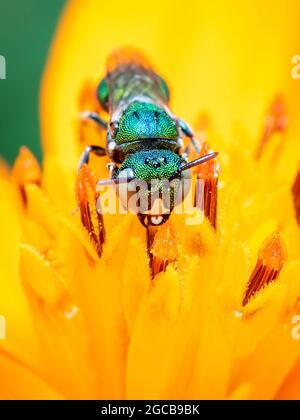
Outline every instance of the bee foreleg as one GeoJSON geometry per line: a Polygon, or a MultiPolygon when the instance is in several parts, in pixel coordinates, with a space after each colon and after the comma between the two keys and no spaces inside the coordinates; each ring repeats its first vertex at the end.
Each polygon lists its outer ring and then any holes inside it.
{"type": "Polygon", "coordinates": [[[107,122],[100,117],[96,112],[90,111],[82,111],[80,114],[80,116],[81,120],[85,121],[86,120],[91,120],[95,122],[102,128],[107,129],[107,122]]]}
{"type": "Polygon", "coordinates": [[[91,152],[92,153],[98,156],[105,156],[106,154],[106,153],[105,149],[99,146],[94,145],[90,145],[86,147],[81,156],[79,162],[79,170],[84,164],[88,164],[90,156],[91,152]]]}
{"type": "MultiPolygon", "coordinates": [[[[193,146],[197,154],[198,153],[199,155],[200,151],[200,146],[196,138],[195,137],[193,132],[190,126],[184,121],[180,119],[178,119],[178,122],[181,129],[184,135],[188,137],[190,140],[190,142],[193,146]]],[[[185,150],[184,153],[189,153],[189,145],[188,145],[185,150]]]]}
{"type": "Polygon", "coordinates": [[[114,179],[115,176],[118,170],[118,168],[116,164],[112,162],[108,163],[107,166],[109,171],[110,177],[110,179],[114,179]]]}

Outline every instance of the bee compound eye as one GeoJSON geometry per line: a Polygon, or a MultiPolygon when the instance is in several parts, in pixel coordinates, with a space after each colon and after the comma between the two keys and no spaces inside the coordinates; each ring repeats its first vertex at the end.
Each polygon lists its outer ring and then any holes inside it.
{"type": "Polygon", "coordinates": [[[144,162],[145,162],[146,166],[147,165],[150,163],[150,159],[148,158],[146,158],[144,162]]]}

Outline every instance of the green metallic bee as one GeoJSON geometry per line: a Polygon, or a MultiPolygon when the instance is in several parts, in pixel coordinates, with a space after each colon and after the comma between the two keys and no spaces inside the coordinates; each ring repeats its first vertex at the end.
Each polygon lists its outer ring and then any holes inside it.
{"type": "Polygon", "coordinates": [[[99,83],[97,94],[101,107],[109,114],[109,122],[104,121],[97,113],[85,110],[82,114],[83,119],[91,119],[107,132],[106,149],[99,146],[88,146],[84,151],[81,157],[79,167],[89,162],[90,152],[100,156],[106,155],[112,160],[109,166],[111,179],[97,182],[101,184],[127,184],[131,181],[141,181],[147,184],[146,191],[139,192],[141,198],[146,198],[147,204],[154,193],[167,193],[170,197],[168,209],[161,214],[151,213],[150,204],[146,211],[136,210],[137,215],[144,226],[153,225],[157,226],[163,224],[169,217],[175,205],[180,183],[185,177],[189,177],[188,169],[215,157],[218,153],[211,153],[189,162],[188,157],[191,144],[199,154],[199,146],[190,127],[182,120],[173,115],[168,107],[169,99],[169,90],[165,81],[155,72],[141,53],[131,48],[123,48],[113,53],[108,60],[106,77],[99,83]],[[184,149],[183,136],[189,138],[189,145],[184,149]]]}

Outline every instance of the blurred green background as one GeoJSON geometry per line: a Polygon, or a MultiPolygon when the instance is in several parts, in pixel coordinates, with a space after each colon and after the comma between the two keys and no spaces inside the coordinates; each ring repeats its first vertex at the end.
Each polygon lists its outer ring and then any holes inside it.
{"type": "Polygon", "coordinates": [[[58,18],[67,0],[0,0],[0,55],[4,56],[6,61],[6,80],[0,80],[0,153],[8,162],[12,163],[20,146],[26,144],[40,159],[41,155],[38,110],[39,86],[48,51],[58,18]]]}

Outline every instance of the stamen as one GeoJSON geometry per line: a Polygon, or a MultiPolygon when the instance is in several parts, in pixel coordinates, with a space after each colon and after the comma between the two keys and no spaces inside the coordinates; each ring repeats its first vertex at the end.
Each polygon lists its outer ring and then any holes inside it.
{"type": "Polygon", "coordinates": [[[264,287],[268,285],[271,282],[277,279],[284,264],[287,258],[287,252],[283,236],[280,232],[275,232],[264,241],[260,249],[257,262],[254,270],[250,278],[245,296],[242,303],[244,307],[252,297],[264,287]]]}
{"type": "Polygon", "coordinates": [[[95,174],[90,169],[87,165],[84,165],[79,171],[77,177],[75,191],[81,215],[81,220],[83,225],[88,232],[99,256],[102,254],[103,244],[105,240],[105,231],[103,217],[99,208],[100,202],[96,203],[100,197],[100,193],[96,191],[96,186],[97,182],[95,174]]]}
{"type": "Polygon", "coordinates": [[[297,221],[299,226],[300,226],[300,165],[296,176],[294,184],[292,188],[292,190],[294,201],[294,206],[296,214],[297,221]]]}
{"type": "MultiPolygon", "coordinates": [[[[197,179],[196,184],[200,180],[204,183],[203,188],[203,195],[204,193],[203,201],[198,199],[200,198],[196,195],[200,194],[197,187],[194,201],[194,205],[197,209],[202,204],[205,216],[208,218],[212,226],[216,229],[217,221],[217,213],[218,191],[218,179],[220,168],[218,163],[216,159],[212,159],[196,167],[197,179]]],[[[210,151],[207,143],[203,143],[200,153],[200,157],[212,152],[210,151]]]]}
{"type": "Polygon", "coordinates": [[[19,188],[21,193],[24,204],[26,205],[26,196],[24,188],[26,184],[33,184],[40,185],[41,181],[41,171],[39,163],[35,157],[27,147],[24,146],[20,148],[19,154],[14,164],[12,172],[12,178],[19,188]]]}
{"type": "MultiPolygon", "coordinates": [[[[150,252],[151,256],[151,265],[153,278],[157,274],[161,272],[166,271],[167,266],[172,263],[175,262],[178,256],[178,236],[176,231],[170,222],[166,222],[165,224],[158,228],[155,234],[150,252]]],[[[148,240],[149,242],[149,235],[148,240]]]]}
{"type": "Polygon", "coordinates": [[[255,155],[255,159],[258,160],[260,159],[264,150],[266,146],[270,140],[273,134],[277,133],[284,132],[286,128],[288,123],[288,119],[286,111],[284,102],[282,96],[277,96],[271,105],[265,120],[262,136],[255,155]]]}

